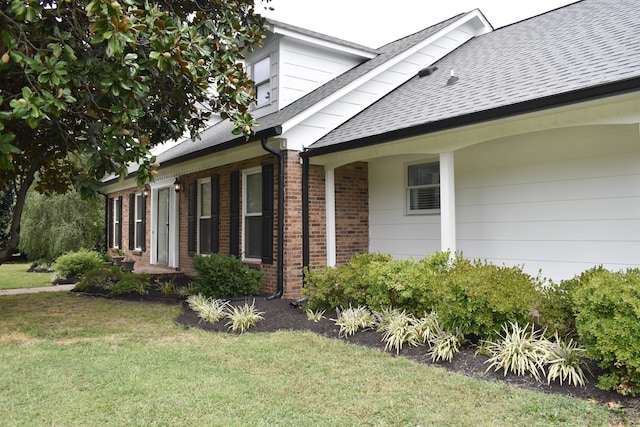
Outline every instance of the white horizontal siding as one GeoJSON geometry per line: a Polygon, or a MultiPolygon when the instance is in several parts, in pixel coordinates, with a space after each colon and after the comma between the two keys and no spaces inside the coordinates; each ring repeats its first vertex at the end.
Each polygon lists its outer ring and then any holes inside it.
{"type": "MultiPolygon", "coordinates": [[[[397,258],[421,258],[440,249],[440,215],[405,215],[406,202],[405,197],[404,176],[406,163],[417,160],[416,157],[400,156],[370,161],[369,166],[370,250],[388,253],[397,258]]],[[[433,161],[433,158],[424,158],[428,161],[433,161]]]]}
{"type": "Polygon", "coordinates": [[[629,266],[640,266],[640,148],[636,127],[629,126],[586,127],[535,133],[473,146],[456,153],[457,212],[458,249],[467,257],[485,259],[497,263],[524,265],[526,271],[534,275],[542,268],[542,275],[556,279],[568,278],[592,266],[601,264],[614,269],[629,266]]]}
{"type": "Polygon", "coordinates": [[[280,48],[279,85],[280,92],[279,96],[280,102],[279,107],[282,108],[314,90],[332,79],[357,65],[361,59],[337,52],[317,48],[312,50],[306,45],[294,41],[283,39],[280,48]]]}
{"type": "MultiPolygon", "coordinates": [[[[567,278],[599,264],[615,270],[628,267],[640,267],[640,139],[637,126],[593,126],[534,133],[485,143],[466,148],[455,153],[457,247],[465,257],[484,259],[497,264],[522,265],[528,273],[558,280],[567,278]]],[[[398,258],[423,257],[440,249],[440,215],[405,215],[405,163],[419,161],[423,155],[389,157],[370,161],[370,250],[389,253],[398,258]]]]}

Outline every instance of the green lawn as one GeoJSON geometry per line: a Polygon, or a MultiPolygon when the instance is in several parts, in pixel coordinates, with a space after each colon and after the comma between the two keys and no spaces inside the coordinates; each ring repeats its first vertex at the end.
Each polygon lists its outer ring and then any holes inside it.
{"type": "Polygon", "coordinates": [[[349,425],[438,426],[464,425],[483,426],[595,426],[610,425],[612,417],[604,407],[595,403],[518,389],[499,383],[487,383],[369,349],[318,336],[309,332],[288,332],[236,335],[207,333],[196,329],[186,330],[172,323],[181,307],[158,304],[143,304],[87,297],[66,293],[0,296],[0,412],[3,426],[161,426],[196,425],[219,426],[345,426],[349,425]]]}
{"type": "Polygon", "coordinates": [[[31,288],[51,286],[51,273],[27,273],[27,270],[31,267],[31,263],[6,263],[1,265],[0,266],[0,290],[26,288],[31,288]]]}

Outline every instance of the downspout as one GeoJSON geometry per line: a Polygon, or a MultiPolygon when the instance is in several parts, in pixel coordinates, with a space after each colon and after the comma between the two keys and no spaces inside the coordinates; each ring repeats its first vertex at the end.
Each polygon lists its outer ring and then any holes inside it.
{"type": "Polygon", "coordinates": [[[284,292],[284,279],[283,275],[284,265],[284,244],[283,240],[284,236],[284,177],[285,161],[282,152],[275,150],[267,145],[267,137],[262,137],[261,142],[262,148],[266,151],[272,154],[278,158],[278,218],[277,241],[277,289],[276,293],[268,297],[269,300],[279,298],[281,298],[284,292]]]}
{"type": "MultiPolygon", "coordinates": [[[[309,220],[309,172],[310,166],[308,157],[302,155],[302,257],[303,269],[308,268],[310,264],[309,227],[310,227],[309,220]]],[[[306,283],[306,274],[303,273],[303,288],[306,283]]]]}

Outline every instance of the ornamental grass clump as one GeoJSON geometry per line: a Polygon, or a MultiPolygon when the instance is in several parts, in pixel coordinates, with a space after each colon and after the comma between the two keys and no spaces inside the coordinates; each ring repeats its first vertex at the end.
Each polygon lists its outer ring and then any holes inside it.
{"type": "Polygon", "coordinates": [[[191,295],[186,299],[189,306],[204,322],[215,323],[221,320],[227,314],[228,304],[227,302],[220,300],[206,297],[201,294],[194,294],[196,295],[191,295]]]}
{"type": "Polygon", "coordinates": [[[317,322],[316,323],[325,318],[324,313],[325,315],[325,310],[314,310],[309,308],[305,310],[305,311],[306,316],[309,321],[317,322]]]}
{"type": "Polygon", "coordinates": [[[339,328],[339,336],[349,336],[360,330],[364,330],[373,328],[377,321],[369,309],[363,306],[353,307],[349,306],[349,308],[342,310],[339,314],[338,319],[334,322],[339,328]]]}
{"type": "Polygon", "coordinates": [[[503,333],[498,340],[486,342],[486,347],[492,356],[486,361],[490,364],[486,371],[489,371],[492,367],[496,371],[503,369],[505,377],[508,371],[518,375],[529,374],[540,381],[540,375],[544,370],[543,365],[545,354],[545,349],[544,344],[541,344],[542,334],[537,333],[532,326],[534,325],[522,327],[518,324],[510,321],[508,324],[503,325],[503,333]]]}
{"type": "Polygon", "coordinates": [[[434,362],[443,361],[451,362],[455,354],[459,352],[462,346],[465,341],[464,336],[459,329],[456,328],[452,330],[446,330],[440,329],[435,335],[432,340],[429,341],[430,347],[428,354],[434,362]]]}
{"type": "Polygon", "coordinates": [[[558,379],[561,385],[566,380],[569,385],[580,386],[584,386],[585,382],[585,375],[582,366],[586,366],[584,360],[586,349],[580,347],[571,339],[564,341],[556,334],[554,342],[546,340],[544,341],[544,351],[543,362],[547,372],[546,374],[548,383],[558,379]]]}
{"type": "Polygon", "coordinates": [[[227,316],[230,320],[227,325],[231,331],[242,333],[254,326],[261,320],[263,320],[263,312],[258,312],[255,306],[255,299],[252,304],[245,303],[244,305],[232,307],[227,310],[227,316]]]}
{"type": "Polygon", "coordinates": [[[418,346],[420,341],[416,327],[417,320],[413,316],[409,315],[403,310],[392,309],[383,312],[379,316],[377,331],[382,333],[382,341],[385,342],[385,351],[392,348],[395,349],[398,354],[404,345],[418,346]]]}

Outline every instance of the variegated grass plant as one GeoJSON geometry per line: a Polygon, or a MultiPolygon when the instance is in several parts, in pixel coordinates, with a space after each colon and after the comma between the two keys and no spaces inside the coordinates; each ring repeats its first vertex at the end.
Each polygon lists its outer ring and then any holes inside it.
{"type": "Polygon", "coordinates": [[[392,348],[395,349],[398,355],[404,345],[419,346],[420,340],[416,327],[417,321],[414,317],[408,314],[404,310],[390,309],[377,314],[378,322],[377,331],[382,333],[382,341],[385,342],[385,351],[392,348]]]}
{"type": "Polygon", "coordinates": [[[348,336],[352,335],[358,331],[373,328],[376,323],[376,319],[369,309],[363,306],[354,307],[350,307],[339,312],[338,319],[334,321],[339,328],[339,336],[348,336]]]}
{"type": "Polygon", "coordinates": [[[206,297],[201,294],[194,294],[187,297],[187,302],[190,308],[200,317],[202,321],[213,323],[217,322],[227,315],[228,303],[224,301],[206,297]]]}
{"type": "Polygon", "coordinates": [[[460,350],[465,341],[464,335],[456,328],[453,330],[446,330],[438,328],[438,329],[433,338],[429,341],[430,347],[428,353],[434,362],[445,360],[443,361],[451,362],[455,354],[457,354],[460,350]]]}
{"type": "Polygon", "coordinates": [[[171,280],[166,280],[164,281],[158,281],[156,284],[157,289],[164,295],[168,295],[172,294],[175,290],[175,285],[173,281],[171,280]]]}
{"type": "Polygon", "coordinates": [[[508,371],[520,376],[529,374],[539,381],[541,375],[544,371],[543,365],[545,354],[544,344],[541,344],[542,334],[535,331],[533,325],[528,324],[523,327],[512,321],[507,324],[503,325],[503,332],[497,341],[487,341],[487,348],[490,352],[492,356],[485,362],[490,364],[486,371],[489,371],[492,367],[496,371],[503,369],[505,377],[508,371]]]}
{"type": "Polygon", "coordinates": [[[254,326],[261,320],[263,320],[263,312],[258,312],[255,306],[255,299],[251,305],[247,303],[241,306],[236,306],[230,307],[227,311],[227,316],[230,320],[227,324],[232,331],[242,333],[254,326]]]}
{"type": "Polygon", "coordinates": [[[543,347],[544,354],[543,361],[546,371],[546,375],[548,384],[557,379],[562,384],[566,380],[569,385],[580,386],[584,386],[585,382],[585,374],[582,367],[585,366],[584,359],[586,353],[586,349],[580,347],[571,339],[568,341],[561,340],[556,332],[554,337],[554,341],[545,340],[543,347]]]}
{"type": "Polygon", "coordinates": [[[309,321],[318,322],[322,319],[324,319],[325,310],[318,310],[306,309],[305,312],[306,316],[309,321]]]}

